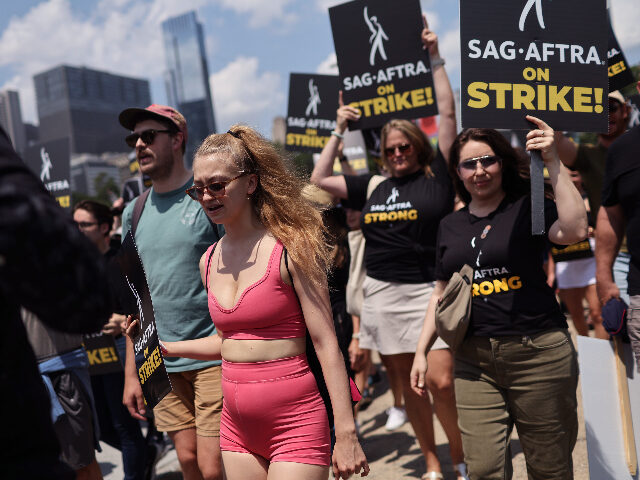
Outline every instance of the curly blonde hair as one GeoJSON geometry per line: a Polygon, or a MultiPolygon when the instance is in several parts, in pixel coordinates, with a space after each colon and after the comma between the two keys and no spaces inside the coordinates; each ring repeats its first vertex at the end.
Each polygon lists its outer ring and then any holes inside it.
{"type": "Polygon", "coordinates": [[[283,159],[273,145],[250,127],[236,124],[231,127],[227,133],[209,135],[203,142],[195,153],[194,162],[199,158],[218,153],[228,153],[240,170],[250,174],[257,174],[258,186],[251,196],[252,207],[257,218],[274,237],[280,240],[289,253],[292,260],[315,287],[326,285],[327,274],[331,265],[331,251],[325,240],[325,228],[323,224],[321,210],[301,194],[305,183],[286,169],[283,159]]]}

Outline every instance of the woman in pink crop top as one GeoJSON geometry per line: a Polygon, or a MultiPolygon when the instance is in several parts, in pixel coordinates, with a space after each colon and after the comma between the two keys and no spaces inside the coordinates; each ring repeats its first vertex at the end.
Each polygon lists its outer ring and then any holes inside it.
{"type": "Polygon", "coordinates": [[[224,475],[228,479],[282,479],[299,478],[325,480],[331,465],[336,478],[348,478],[354,473],[367,476],[369,467],[356,435],[347,376],[334,331],[326,280],[329,258],[320,212],[301,194],[303,183],[288,172],[275,149],[251,128],[235,125],[228,133],[209,135],[199,148],[194,159],[194,186],[186,191],[190,197],[198,201],[213,222],[224,225],[227,234],[201,257],[200,266],[203,282],[207,289],[210,313],[218,335],[199,339],[164,343],[164,356],[180,356],[199,359],[223,359],[222,384],[224,398],[220,435],[224,475]],[[308,330],[323,371],[334,415],[336,442],[331,459],[327,412],[305,355],[305,337],[308,330]]]}

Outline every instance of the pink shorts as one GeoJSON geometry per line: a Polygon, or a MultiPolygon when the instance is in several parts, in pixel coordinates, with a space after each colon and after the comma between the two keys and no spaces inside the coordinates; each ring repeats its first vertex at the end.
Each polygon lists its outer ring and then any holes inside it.
{"type": "Polygon", "coordinates": [[[291,462],[330,466],[330,434],[327,412],[304,353],[298,356],[262,362],[248,363],[227,362],[223,360],[222,371],[223,408],[221,417],[220,438],[221,450],[259,455],[270,462],[291,462]]]}

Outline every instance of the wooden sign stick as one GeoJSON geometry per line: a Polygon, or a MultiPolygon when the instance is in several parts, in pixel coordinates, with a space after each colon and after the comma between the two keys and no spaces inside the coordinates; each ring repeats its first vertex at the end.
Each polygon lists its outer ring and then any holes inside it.
{"type": "Polygon", "coordinates": [[[621,414],[623,438],[625,454],[628,468],[631,475],[635,476],[637,469],[637,460],[636,447],[632,421],[629,393],[626,369],[624,361],[622,341],[618,335],[613,337],[616,362],[616,368],[618,383],[618,389],[621,414]]]}

